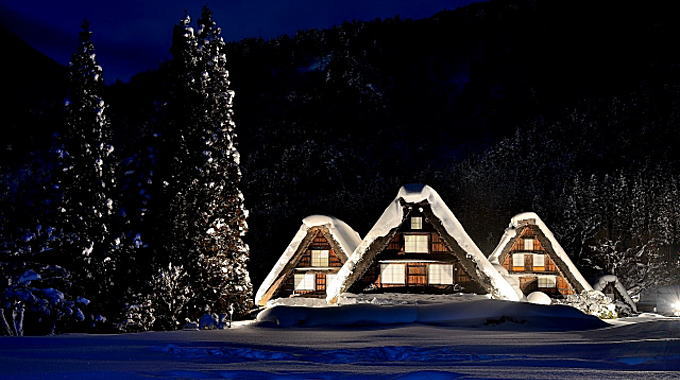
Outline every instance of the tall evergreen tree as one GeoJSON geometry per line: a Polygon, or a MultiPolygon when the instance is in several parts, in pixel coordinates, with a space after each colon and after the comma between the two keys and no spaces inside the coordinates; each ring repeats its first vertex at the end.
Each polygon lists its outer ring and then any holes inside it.
{"type": "Polygon", "coordinates": [[[229,74],[227,68],[226,47],[210,11],[204,7],[197,34],[190,26],[190,20],[187,15],[176,28],[173,46],[177,84],[176,104],[181,113],[176,119],[176,147],[172,171],[167,190],[173,194],[169,209],[171,237],[167,245],[172,263],[187,269],[192,290],[192,299],[186,312],[193,319],[205,312],[222,313],[232,308],[238,316],[252,307],[252,287],[247,269],[249,249],[242,239],[247,230],[244,198],[239,188],[241,179],[240,158],[237,148],[232,104],[234,93],[229,88],[229,74]]]}
{"type": "Polygon", "coordinates": [[[115,281],[116,269],[120,262],[119,257],[120,236],[114,236],[116,205],[114,199],[116,180],[116,162],[113,152],[110,121],[107,115],[107,106],[102,97],[103,87],[102,68],[98,65],[89,24],[85,21],[81,31],[79,48],[73,55],[68,70],[69,97],[65,106],[65,131],[58,151],[60,162],[57,183],[61,191],[55,226],[62,236],[60,249],[74,278],[75,290],[94,299],[100,312],[107,308],[100,305],[112,296],[111,291],[115,281]]]}

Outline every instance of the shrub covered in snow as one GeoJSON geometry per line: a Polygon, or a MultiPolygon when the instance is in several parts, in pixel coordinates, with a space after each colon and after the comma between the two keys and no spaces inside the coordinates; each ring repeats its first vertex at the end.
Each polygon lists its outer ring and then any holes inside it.
{"type": "Polygon", "coordinates": [[[615,305],[610,298],[599,291],[593,290],[589,291],[584,291],[577,295],[569,295],[561,300],[556,298],[555,303],[559,304],[568,305],[582,311],[587,314],[593,315],[603,319],[617,318],[617,316],[615,305]]]}
{"type": "Polygon", "coordinates": [[[64,269],[55,265],[38,266],[31,269],[22,264],[11,269],[7,264],[0,268],[6,277],[0,279],[0,320],[3,335],[20,336],[24,334],[24,323],[28,316],[31,321],[41,324],[48,334],[55,334],[57,327],[57,323],[77,323],[86,319],[82,309],[91,302],[87,299],[81,297],[71,298],[55,287],[60,285],[64,287],[68,286],[69,273],[64,269]]]}
{"type": "Polygon", "coordinates": [[[120,331],[127,332],[136,332],[147,331],[152,329],[156,320],[155,313],[151,300],[142,300],[139,294],[133,301],[124,305],[122,320],[115,325],[120,331]]]}

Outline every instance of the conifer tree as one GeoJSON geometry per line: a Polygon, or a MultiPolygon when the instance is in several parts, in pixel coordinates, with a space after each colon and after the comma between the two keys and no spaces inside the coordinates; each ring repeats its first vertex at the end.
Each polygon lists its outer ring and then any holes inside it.
{"type": "Polygon", "coordinates": [[[102,303],[113,296],[110,292],[114,284],[116,269],[119,263],[120,236],[114,236],[116,207],[114,197],[116,182],[116,165],[111,137],[111,125],[107,113],[107,106],[102,97],[103,87],[102,68],[97,64],[90,26],[86,21],[81,32],[79,49],[73,54],[68,70],[69,97],[65,106],[65,131],[58,151],[60,162],[57,182],[61,195],[55,222],[58,231],[61,235],[60,246],[61,253],[66,257],[66,264],[72,272],[76,291],[102,303]]]}
{"type": "Polygon", "coordinates": [[[186,15],[175,29],[173,48],[177,84],[176,105],[181,108],[176,120],[176,146],[172,171],[166,190],[173,194],[169,209],[171,236],[166,246],[173,265],[180,265],[187,270],[192,290],[192,298],[187,310],[189,318],[195,318],[206,312],[223,313],[233,307],[237,315],[246,312],[252,305],[252,287],[247,269],[249,251],[242,239],[247,230],[244,199],[239,187],[241,178],[232,105],[234,93],[230,90],[224,42],[209,10],[204,7],[197,34],[190,26],[190,19],[186,15]]]}

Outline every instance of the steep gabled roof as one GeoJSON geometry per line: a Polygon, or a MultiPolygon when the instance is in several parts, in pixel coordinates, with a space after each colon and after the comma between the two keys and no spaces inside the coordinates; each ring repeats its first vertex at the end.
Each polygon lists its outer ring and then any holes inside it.
{"type": "Polygon", "coordinates": [[[526,212],[514,216],[499,243],[489,257],[489,261],[493,264],[501,264],[500,259],[509,252],[513,242],[527,225],[533,225],[537,227],[543,235],[549,244],[545,246],[549,253],[554,253],[556,260],[556,265],[562,270],[568,272],[563,274],[573,282],[576,287],[581,289],[574,289],[578,292],[585,290],[592,290],[591,286],[585,279],[559,243],[552,232],[536,213],[530,212],[526,212]]]}
{"type": "Polygon", "coordinates": [[[466,255],[467,262],[472,262],[471,267],[473,277],[481,278],[490,284],[488,291],[496,298],[512,300],[519,300],[518,296],[507,282],[491,264],[468,235],[458,220],[434,189],[426,185],[415,184],[403,186],[399,191],[397,196],[390,204],[372,228],[357,247],[339,272],[335,282],[329,285],[327,292],[327,302],[335,302],[340,294],[347,291],[350,286],[365,273],[379,251],[388,243],[392,233],[402,224],[405,218],[404,208],[408,206],[418,207],[426,204],[436,220],[435,227],[440,229],[445,240],[458,246],[466,255]]]}
{"type": "Polygon", "coordinates": [[[361,240],[360,235],[348,225],[344,222],[336,218],[323,215],[312,215],[303,219],[299,229],[287,247],[257,291],[255,299],[256,304],[261,305],[265,304],[280,285],[288,271],[292,269],[297,259],[310,243],[314,235],[308,237],[310,230],[314,230],[321,229],[328,234],[327,239],[339,257],[344,261],[354,250],[361,240]]]}
{"type": "Polygon", "coordinates": [[[623,285],[618,279],[616,275],[605,275],[600,277],[598,281],[593,285],[593,289],[599,291],[603,291],[607,285],[612,284],[614,288],[621,296],[626,304],[630,306],[633,312],[637,312],[636,304],[630,297],[627,291],[623,285]]]}

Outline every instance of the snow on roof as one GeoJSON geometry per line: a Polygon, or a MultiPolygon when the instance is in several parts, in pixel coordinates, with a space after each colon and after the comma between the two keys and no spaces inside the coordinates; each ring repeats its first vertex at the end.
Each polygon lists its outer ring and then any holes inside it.
{"type": "Polygon", "coordinates": [[[600,277],[598,281],[593,285],[593,289],[602,292],[608,284],[613,283],[615,288],[621,295],[624,299],[626,303],[632,307],[635,312],[636,310],[636,305],[629,295],[622,283],[618,280],[617,276],[613,275],[605,275],[600,277]]]}
{"type": "Polygon", "coordinates": [[[375,240],[388,234],[394,229],[400,226],[403,221],[404,212],[401,201],[412,204],[419,203],[425,201],[429,204],[434,215],[439,219],[446,231],[471,258],[475,262],[477,269],[489,278],[498,298],[512,300],[519,300],[518,296],[510,285],[491,264],[468,235],[458,220],[436,191],[429,186],[420,184],[409,184],[401,187],[396,198],[392,201],[372,228],[357,247],[340,270],[334,283],[330,284],[327,290],[327,300],[331,301],[335,299],[351,285],[348,281],[356,267],[375,240]]]}
{"type": "Polygon", "coordinates": [[[499,243],[489,257],[489,261],[493,264],[499,264],[499,258],[508,243],[517,236],[517,230],[527,224],[535,225],[540,229],[551,244],[555,253],[565,264],[577,282],[582,286],[584,290],[592,290],[591,286],[585,279],[578,270],[557,240],[552,232],[537,214],[533,212],[527,212],[516,215],[511,218],[511,222],[509,226],[506,230],[499,243]]]}
{"type": "Polygon", "coordinates": [[[307,235],[307,231],[313,227],[326,227],[333,238],[338,244],[343,251],[344,255],[348,257],[354,250],[361,241],[360,235],[342,220],[330,216],[320,215],[312,215],[303,219],[299,229],[274,266],[258,289],[255,299],[256,304],[260,304],[267,292],[279,277],[284,268],[295,254],[303,241],[307,235]]]}

